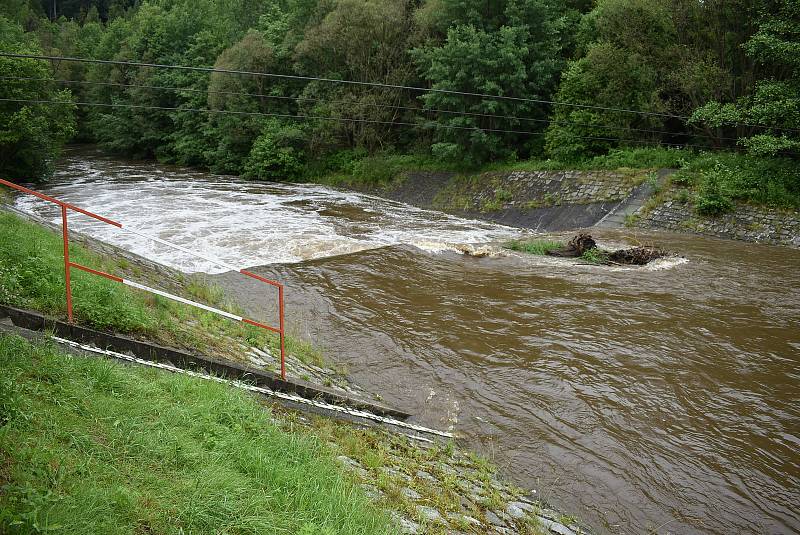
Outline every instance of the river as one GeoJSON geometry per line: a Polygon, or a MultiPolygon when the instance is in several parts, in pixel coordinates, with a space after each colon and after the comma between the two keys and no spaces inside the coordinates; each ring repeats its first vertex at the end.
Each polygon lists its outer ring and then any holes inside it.
{"type": "MultiPolygon", "coordinates": [[[[428,425],[454,428],[465,444],[490,456],[507,476],[592,526],[597,533],[794,533],[800,529],[800,250],[679,235],[592,229],[601,243],[614,244],[635,240],[649,241],[682,255],[647,268],[606,268],[547,258],[504,255],[476,258],[455,252],[454,244],[486,243],[518,236],[521,231],[484,222],[470,221],[377,198],[313,185],[260,184],[173,167],[107,158],[95,152],[75,151],[64,158],[46,192],[161,237],[282,280],[286,285],[288,329],[323,347],[328,358],[344,364],[355,382],[428,425]]],[[[72,227],[185,271],[217,273],[213,267],[76,216],[72,227]]],[[[224,272],[214,277],[253,314],[265,316],[270,305],[249,287],[224,272]]],[[[18,198],[18,207],[58,220],[51,206],[29,198],[18,198]]]]}

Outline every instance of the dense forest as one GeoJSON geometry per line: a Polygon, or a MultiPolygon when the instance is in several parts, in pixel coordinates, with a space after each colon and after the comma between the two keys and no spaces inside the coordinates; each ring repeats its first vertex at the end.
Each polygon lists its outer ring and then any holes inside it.
{"type": "Polygon", "coordinates": [[[59,147],[68,140],[97,143],[111,151],[261,179],[294,180],[351,166],[357,160],[378,155],[410,155],[454,166],[546,159],[570,164],[615,151],[655,146],[711,161],[709,173],[736,174],[745,198],[796,206],[800,193],[797,165],[800,148],[800,0],[25,0],[4,0],[0,8],[0,52],[106,60],[111,63],[0,57],[0,171],[3,175],[31,180],[48,176],[59,147]],[[123,64],[130,62],[215,68],[215,72],[123,64]]]}

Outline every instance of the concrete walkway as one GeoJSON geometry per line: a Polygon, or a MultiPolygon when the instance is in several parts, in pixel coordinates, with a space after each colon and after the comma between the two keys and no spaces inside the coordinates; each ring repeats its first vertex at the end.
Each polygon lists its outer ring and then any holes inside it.
{"type": "MultiPolygon", "coordinates": [[[[636,213],[655,192],[655,189],[650,182],[646,181],[634,189],[628,197],[622,201],[593,226],[603,228],[619,228],[625,226],[626,218],[636,213]]],[[[663,186],[667,177],[675,171],[674,169],[659,169],[657,179],[659,186],[663,186]]]]}

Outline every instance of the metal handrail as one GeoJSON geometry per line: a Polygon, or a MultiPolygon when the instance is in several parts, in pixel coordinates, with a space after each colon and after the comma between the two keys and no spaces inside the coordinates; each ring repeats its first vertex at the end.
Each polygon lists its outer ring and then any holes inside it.
{"type": "Polygon", "coordinates": [[[125,226],[121,223],[36,191],[0,178],[0,184],[55,204],[61,207],[63,250],[68,321],[73,324],[73,310],[71,280],[71,267],[117,282],[204,310],[279,334],[280,338],[281,366],[281,378],[286,380],[285,349],[284,294],[284,286],[279,282],[265,278],[243,269],[239,269],[227,263],[206,256],[159,238],[125,226]],[[274,287],[278,288],[279,312],[279,327],[274,327],[172,294],[126,279],[70,261],[69,250],[68,221],[68,210],[74,211],[126,231],[176,249],[274,287]]]}

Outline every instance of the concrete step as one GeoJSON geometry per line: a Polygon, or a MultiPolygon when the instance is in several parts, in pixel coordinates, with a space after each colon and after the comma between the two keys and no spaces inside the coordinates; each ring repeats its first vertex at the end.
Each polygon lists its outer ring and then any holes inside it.
{"type": "MultiPolygon", "coordinates": [[[[631,193],[628,198],[622,201],[599,221],[593,226],[601,228],[617,228],[625,226],[626,217],[637,212],[654,193],[654,188],[650,183],[645,182],[634,189],[631,193]]],[[[667,169],[661,169],[658,173],[658,183],[663,185],[666,179],[675,170],[667,169]]]]}

